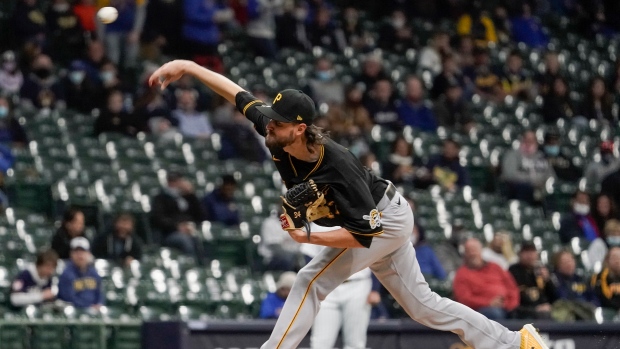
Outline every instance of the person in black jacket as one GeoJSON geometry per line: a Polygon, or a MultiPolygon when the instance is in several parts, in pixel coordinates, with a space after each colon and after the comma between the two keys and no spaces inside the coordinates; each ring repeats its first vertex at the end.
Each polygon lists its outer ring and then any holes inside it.
{"type": "Polygon", "coordinates": [[[120,213],[114,221],[113,231],[99,235],[95,240],[93,244],[92,251],[93,255],[97,258],[112,260],[122,265],[126,266],[130,265],[132,261],[141,259],[142,255],[143,243],[139,237],[134,235],[135,219],[130,213],[120,213]]]}
{"type": "Polygon", "coordinates": [[[515,311],[515,317],[525,319],[550,319],[551,305],[555,299],[556,295],[555,287],[551,281],[548,269],[540,264],[538,251],[533,243],[526,241],[521,245],[518,263],[510,266],[509,270],[515,279],[520,289],[520,305],[515,311]]]}
{"type": "Polygon", "coordinates": [[[559,119],[571,120],[576,114],[577,111],[571,100],[567,82],[563,77],[559,76],[552,80],[552,84],[549,87],[549,91],[543,95],[543,107],[542,111],[544,122],[548,124],[554,124],[559,119]]]}
{"type": "Polygon", "coordinates": [[[60,259],[68,259],[70,255],[70,241],[76,237],[84,237],[85,219],[83,212],[77,208],[69,208],[64,212],[61,224],[52,239],[51,247],[58,255],[60,259]]]}
{"type": "Polygon", "coordinates": [[[552,131],[545,134],[543,149],[545,157],[552,167],[558,178],[562,180],[576,182],[583,176],[583,170],[575,165],[570,157],[563,153],[560,144],[560,136],[556,131],[552,131]]]}
{"type": "Polygon", "coordinates": [[[45,42],[47,29],[45,16],[39,7],[36,0],[22,0],[17,3],[13,12],[11,29],[16,37],[18,45],[21,45],[30,40],[37,40],[41,42],[45,42]]]}
{"type": "Polygon", "coordinates": [[[156,239],[161,241],[164,245],[179,249],[184,253],[190,255],[195,255],[196,245],[193,236],[196,230],[196,226],[200,224],[203,220],[203,215],[201,205],[199,200],[194,193],[193,187],[181,174],[174,172],[169,172],[167,178],[167,187],[162,188],[162,191],[152,199],[151,225],[156,235],[156,239]]]}

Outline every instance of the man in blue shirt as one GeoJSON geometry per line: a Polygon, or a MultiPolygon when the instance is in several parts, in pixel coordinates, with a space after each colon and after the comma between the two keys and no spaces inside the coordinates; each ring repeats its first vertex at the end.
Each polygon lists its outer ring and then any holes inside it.
{"type": "Polygon", "coordinates": [[[11,285],[10,300],[11,304],[14,308],[35,304],[39,304],[43,302],[52,300],[56,297],[52,291],[52,280],[57,264],[58,256],[55,251],[51,249],[40,253],[37,256],[35,265],[31,265],[17,275],[11,285]]]}
{"type": "Polygon", "coordinates": [[[92,258],[90,251],[90,244],[86,238],[82,237],[76,237],[70,241],[70,261],[67,262],[65,269],[60,277],[58,298],[66,302],[70,303],[77,308],[91,308],[98,310],[105,302],[101,279],[91,262],[92,258]]]}
{"type": "Polygon", "coordinates": [[[399,118],[402,124],[411,126],[425,132],[435,132],[437,129],[437,122],[433,110],[432,103],[424,98],[425,93],[424,86],[421,80],[415,76],[410,76],[406,82],[406,97],[397,103],[397,110],[399,118]]]}
{"type": "Polygon", "coordinates": [[[220,222],[226,225],[238,225],[240,222],[240,218],[238,208],[234,200],[234,194],[237,188],[237,183],[232,175],[224,175],[222,178],[222,184],[209,194],[205,196],[202,202],[206,219],[213,222],[220,222]]]}
{"type": "Polygon", "coordinates": [[[269,293],[262,302],[260,310],[259,317],[263,319],[276,319],[278,318],[296,278],[296,272],[284,272],[279,278],[276,286],[277,288],[276,292],[269,293]]]}

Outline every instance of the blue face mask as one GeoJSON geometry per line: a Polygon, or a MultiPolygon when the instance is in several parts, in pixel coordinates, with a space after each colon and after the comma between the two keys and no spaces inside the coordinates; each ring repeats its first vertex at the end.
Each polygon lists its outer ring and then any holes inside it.
{"type": "Polygon", "coordinates": [[[0,106],[0,118],[3,119],[7,117],[8,115],[8,108],[5,106],[0,106]]]}
{"type": "Polygon", "coordinates": [[[558,156],[560,152],[560,148],[559,145],[545,145],[544,148],[545,153],[550,156],[558,156]]]}
{"type": "Polygon", "coordinates": [[[83,71],[74,71],[69,74],[69,78],[75,85],[79,85],[84,80],[85,74],[83,71]]]}
{"type": "Polygon", "coordinates": [[[100,74],[100,77],[103,82],[109,82],[113,80],[115,76],[114,72],[110,71],[105,71],[100,74]]]}
{"type": "Polygon", "coordinates": [[[332,77],[332,72],[328,70],[329,71],[318,71],[316,74],[317,78],[322,81],[327,81],[331,79],[332,77]]]}
{"type": "Polygon", "coordinates": [[[611,246],[620,246],[620,236],[610,236],[606,238],[606,240],[610,247],[611,246]]]}

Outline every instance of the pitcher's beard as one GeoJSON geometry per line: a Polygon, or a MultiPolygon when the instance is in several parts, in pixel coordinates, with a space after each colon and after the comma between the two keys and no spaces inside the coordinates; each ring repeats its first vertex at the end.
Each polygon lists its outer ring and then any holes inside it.
{"type": "Polygon", "coordinates": [[[294,135],[292,130],[289,135],[289,136],[284,139],[276,139],[273,133],[268,133],[265,138],[265,144],[271,151],[275,151],[280,150],[287,146],[292,144],[294,141],[294,135]]]}

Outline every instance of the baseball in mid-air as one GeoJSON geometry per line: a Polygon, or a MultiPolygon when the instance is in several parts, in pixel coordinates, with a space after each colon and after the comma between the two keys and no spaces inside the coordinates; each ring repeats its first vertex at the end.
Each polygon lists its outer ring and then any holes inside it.
{"type": "Polygon", "coordinates": [[[101,21],[101,22],[105,24],[109,24],[113,22],[117,19],[118,15],[118,12],[116,8],[112,7],[103,7],[97,12],[97,16],[101,21]]]}

